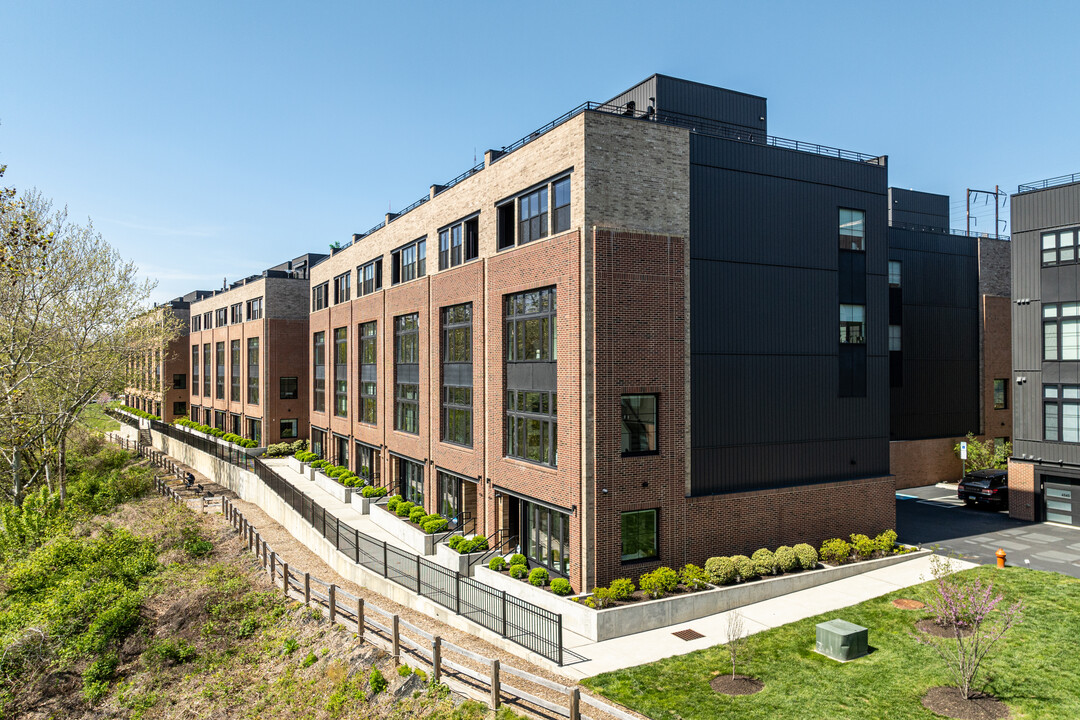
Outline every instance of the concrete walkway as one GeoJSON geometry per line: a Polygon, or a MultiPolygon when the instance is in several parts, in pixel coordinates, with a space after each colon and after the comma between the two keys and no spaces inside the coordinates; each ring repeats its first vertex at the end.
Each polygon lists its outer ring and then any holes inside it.
{"type": "MultiPolygon", "coordinates": [[[[566,664],[560,671],[576,680],[605,672],[643,664],[713,646],[726,641],[729,611],[685,623],[601,642],[592,642],[578,636],[570,637],[564,633],[566,664]],[[702,634],[703,638],[687,641],[675,637],[673,633],[690,628],[702,634]],[[574,662],[574,653],[585,659],[574,662]]],[[[739,608],[748,632],[752,634],[824,613],[835,613],[836,617],[843,618],[843,608],[931,579],[930,556],[924,556],[910,561],[739,608]]],[[[953,560],[954,566],[958,571],[977,566],[973,563],[953,560]]]]}

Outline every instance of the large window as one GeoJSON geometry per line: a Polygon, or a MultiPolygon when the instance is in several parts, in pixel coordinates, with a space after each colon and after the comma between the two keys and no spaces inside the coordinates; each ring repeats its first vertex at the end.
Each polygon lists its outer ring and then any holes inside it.
{"type": "Polygon", "coordinates": [[[230,316],[230,324],[238,324],[243,322],[243,303],[236,303],[231,305],[229,310],[230,316]]]}
{"type": "Polygon", "coordinates": [[[340,417],[348,417],[348,377],[347,328],[343,327],[334,330],[334,415],[340,417]]]}
{"type": "Polygon", "coordinates": [[[214,412],[214,427],[222,432],[226,432],[226,414],[224,411],[216,410],[214,412]]]}
{"type": "Polygon", "coordinates": [[[392,284],[409,281],[424,276],[426,272],[426,240],[422,238],[392,253],[392,284]]]}
{"type": "Polygon", "coordinates": [[[217,342],[215,349],[215,398],[223,400],[225,397],[225,342],[217,342]]]}
{"type": "Polygon", "coordinates": [[[339,435],[333,434],[334,454],[333,460],[334,464],[344,467],[349,467],[349,438],[339,435]]]}
{"type": "Polygon", "coordinates": [[[192,345],[192,352],[191,368],[192,380],[192,394],[196,396],[200,395],[200,389],[199,378],[200,372],[199,349],[199,345],[192,345]]]}
{"type": "Polygon", "coordinates": [[[1078,257],[1077,250],[1077,241],[1080,230],[1074,229],[1042,233],[1041,239],[1042,251],[1042,265],[1049,265],[1075,263],[1078,257]]]}
{"type": "MultiPolygon", "coordinates": [[[[260,369],[259,354],[259,338],[249,338],[247,342],[248,379],[247,398],[248,404],[259,404],[259,373],[260,369]]],[[[250,439],[257,439],[251,436],[250,439]]]]}
{"type": "Polygon", "coordinates": [[[621,517],[621,562],[629,562],[656,559],[658,555],[658,510],[652,509],[642,511],[622,512],[621,517]]]}
{"type": "Polygon", "coordinates": [[[558,181],[553,184],[553,194],[554,200],[552,233],[557,234],[566,231],[570,229],[570,205],[571,201],[570,184],[570,180],[568,176],[558,181]]]}
{"type": "Polygon", "coordinates": [[[1043,358],[1048,361],[1061,360],[1080,360],[1080,303],[1047,304],[1043,305],[1043,358]]]}
{"type": "Polygon", "coordinates": [[[351,294],[351,271],[337,276],[333,279],[334,289],[334,303],[337,304],[349,301],[351,294]]]}
{"type": "Polygon", "coordinates": [[[202,328],[202,320],[201,315],[197,314],[191,315],[190,324],[192,333],[200,332],[202,328]]]}
{"type": "Polygon", "coordinates": [[[173,412],[174,416],[178,418],[187,415],[187,407],[185,401],[173,402],[173,412]]]}
{"type": "Polygon", "coordinates": [[[360,419],[362,423],[377,424],[377,354],[376,321],[364,323],[359,326],[360,380],[360,419]]]}
{"type": "Polygon", "coordinates": [[[284,419],[280,421],[280,439],[293,439],[297,437],[298,433],[298,419],[284,419]]]}
{"type": "Polygon", "coordinates": [[[998,410],[1007,408],[1007,397],[1008,379],[994,379],[993,391],[994,409],[998,410]]]}
{"type": "Polygon", "coordinates": [[[840,304],[840,344],[865,344],[865,305],[840,304]]]}
{"type": "Polygon", "coordinates": [[[186,389],[186,374],[173,374],[172,384],[171,388],[175,390],[181,390],[186,389]]]}
{"type": "Polygon", "coordinates": [[[657,438],[657,395],[622,395],[621,400],[622,429],[621,442],[621,451],[623,455],[629,455],[655,453],[658,451],[657,438]]]}
{"type": "Polygon", "coordinates": [[[248,420],[248,432],[247,437],[255,442],[257,446],[262,446],[262,435],[261,420],[250,418],[248,420]]]}
{"type": "Polygon", "coordinates": [[[888,328],[889,335],[888,340],[888,348],[890,352],[902,351],[902,326],[896,325],[889,325],[888,328]]]}
{"type": "Polygon", "coordinates": [[[439,269],[444,270],[474,259],[478,256],[478,218],[472,218],[455,224],[439,231],[439,269]]]}
{"type": "Polygon", "coordinates": [[[378,486],[378,481],[381,475],[381,452],[377,449],[359,442],[355,442],[355,472],[362,478],[368,481],[369,484],[378,486]]]}
{"type": "Polygon", "coordinates": [[[329,283],[326,282],[312,288],[312,310],[313,312],[325,309],[328,305],[329,283]]]}
{"type": "Polygon", "coordinates": [[[839,208],[839,248],[846,250],[865,251],[865,213],[861,210],[839,208]]]}
{"type": "Polygon", "coordinates": [[[536,391],[508,390],[507,426],[507,452],[508,456],[556,467],[557,463],[557,396],[556,392],[536,391]]]}
{"type": "Polygon", "coordinates": [[[1080,442],[1080,385],[1044,385],[1043,389],[1044,399],[1044,440],[1075,443],[1080,442]]]}
{"type": "Polygon", "coordinates": [[[203,385],[203,395],[210,399],[211,395],[211,344],[207,343],[203,345],[203,368],[204,372],[203,385]]]}
{"type": "Polygon", "coordinates": [[[261,319],[263,315],[263,298],[261,297],[246,301],[246,317],[248,321],[261,319]]]}
{"type": "Polygon", "coordinates": [[[530,242],[545,237],[548,233],[548,188],[545,186],[518,199],[518,222],[519,226],[518,239],[519,244],[530,242]]]}
{"type": "Polygon", "coordinates": [[[570,562],[569,515],[551,508],[522,500],[520,512],[523,518],[523,546],[524,552],[531,562],[541,565],[556,573],[564,576],[568,574],[570,562]]]}
{"type": "Polygon", "coordinates": [[[554,287],[507,296],[506,310],[507,340],[507,359],[512,362],[531,361],[554,361],[556,357],[556,297],[554,287]]]}
{"type": "Polygon", "coordinates": [[[203,329],[208,330],[213,329],[213,319],[214,315],[213,311],[208,311],[202,314],[202,323],[203,329]]]}
{"type": "Polygon", "coordinates": [[[382,259],[379,258],[357,268],[358,286],[358,296],[371,294],[382,287],[382,259]]]}
{"type": "Polygon", "coordinates": [[[222,308],[215,310],[215,327],[221,327],[226,326],[228,323],[227,308],[222,308]]]}
{"type": "Polygon", "coordinates": [[[442,399],[441,436],[443,441],[472,447],[472,303],[467,303],[444,308],[442,312],[443,331],[442,399]]]}
{"type": "Polygon", "coordinates": [[[423,477],[424,469],[423,464],[403,459],[398,457],[397,462],[399,475],[398,479],[401,493],[404,499],[422,507],[424,503],[424,484],[423,477]]]}
{"type": "Polygon", "coordinates": [[[325,444],[325,438],[326,434],[324,430],[318,428],[312,427],[311,430],[310,446],[311,452],[315,453],[320,458],[324,458],[325,444]]]}
{"type": "Polygon", "coordinates": [[[326,364],[325,349],[325,330],[313,334],[313,351],[312,355],[313,367],[313,409],[317,412],[326,412],[325,401],[326,364]]]}
{"type": "Polygon", "coordinates": [[[396,378],[395,401],[395,430],[416,434],[419,432],[419,346],[418,313],[395,317],[395,366],[396,378]]]}
{"type": "Polygon", "coordinates": [[[242,384],[242,357],[241,340],[231,340],[230,349],[230,401],[235,402],[241,402],[242,384]]]}
{"type": "Polygon", "coordinates": [[[437,474],[437,490],[438,496],[436,512],[448,519],[459,518],[463,508],[462,478],[454,475],[440,471],[437,474]]]}
{"type": "Polygon", "coordinates": [[[280,399],[298,399],[298,377],[279,377],[279,395],[280,399]]]}

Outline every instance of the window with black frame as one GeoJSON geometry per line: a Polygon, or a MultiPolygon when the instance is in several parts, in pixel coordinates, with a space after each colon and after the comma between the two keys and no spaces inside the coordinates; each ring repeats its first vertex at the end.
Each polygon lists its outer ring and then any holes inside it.
{"type": "Polygon", "coordinates": [[[192,372],[192,394],[196,396],[200,395],[200,386],[199,377],[200,373],[199,352],[199,345],[192,345],[192,352],[191,368],[192,372]]]}
{"type": "Polygon", "coordinates": [[[553,183],[553,221],[552,234],[564,232],[570,229],[570,209],[571,203],[570,182],[570,178],[567,177],[553,183]]]}
{"type": "Polygon", "coordinates": [[[347,328],[343,327],[334,330],[334,394],[335,399],[334,414],[339,417],[348,417],[348,388],[347,343],[347,328]]]}
{"type": "Polygon", "coordinates": [[[519,234],[518,232],[518,244],[530,242],[548,236],[548,188],[546,185],[518,199],[519,234]]]}
{"type": "Polygon", "coordinates": [[[325,441],[326,433],[323,429],[312,427],[310,433],[310,451],[317,455],[320,459],[325,459],[325,441]]]}
{"type": "Polygon", "coordinates": [[[509,362],[536,361],[556,361],[556,292],[554,287],[507,296],[506,307],[507,342],[507,357],[509,362]]]}
{"type": "Polygon", "coordinates": [[[442,398],[441,437],[443,441],[468,447],[472,447],[472,303],[466,303],[442,309],[443,333],[442,398]]]}
{"type": "Polygon", "coordinates": [[[247,400],[248,404],[259,404],[260,400],[259,384],[260,376],[260,360],[259,355],[260,351],[259,338],[249,338],[247,342],[248,379],[247,400]]]}
{"type": "Polygon", "coordinates": [[[645,560],[655,560],[658,556],[658,526],[657,521],[658,511],[654,509],[646,510],[625,512],[621,513],[621,559],[623,563],[645,560]]]}
{"type": "Polygon", "coordinates": [[[372,425],[377,424],[377,352],[376,321],[364,323],[359,326],[360,384],[360,421],[372,425]]]}
{"type": "Polygon", "coordinates": [[[325,330],[313,334],[313,350],[312,354],[313,368],[313,410],[317,412],[325,412],[325,383],[326,379],[325,352],[325,330]]]}
{"type": "Polygon", "coordinates": [[[279,377],[279,399],[298,399],[298,378],[294,376],[288,377],[279,377]]]}
{"type": "Polygon", "coordinates": [[[507,296],[505,312],[507,355],[507,406],[506,455],[553,467],[557,466],[557,402],[555,365],[556,357],[556,304],[554,287],[507,296]]]}
{"type": "Polygon", "coordinates": [[[460,518],[463,508],[463,492],[462,480],[458,476],[441,471],[437,472],[438,483],[438,506],[436,512],[448,519],[460,518]]]}
{"type": "Polygon", "coordinates": [[[359,442],[355,442],[355,471],[359,477],[364,478],[371,485],[378,486],[381,473],[381,452],[377,449],[359,442]]]}
{"type": "Polygon", "coordinates": [[[521,515],[523,519],[523,535],[522,549],[531,562],[544,566],[550,571],[563,576],[568,575],[570,562],[569,515],[551,508],[521,499],[521,515]]]}
{"type": "Polygon", "coordinates": [[[242,353],[240,340],[232,340],[230,344],[230,402],[242,402],[242,353]]]}
{"type": "Polygon", "coordinates": [[[558,435],[557,412],[557,396],[556,392],[509,390],[508,395],[507,426],[507,455],[553,467],[557,467],[557,441],[558,435]]]}
{"type": "Polygon", "coordinates": [[[419,434],[419,342],[418,313],[395,317],[395,430],[415,434],[419,434]]]}
{"type": "Polygon", "coordinates": [[[419,506],[424,507],[424,483],[423,478],[424,468],[422,464],[398,457],[397,462],[399,475],[398,480],[401,493],[404,499],[419,506]]]}
{"type": "Polygon", "coordinates": [[[657,435],[657,395],[652,394],[644,395],[621,395],[621,451],[623,455],[634,455],[650,454],[658,452],[657,435]]]}
{"type": "Polygon", "coordinates": [[[211,344],[207,343],[203,345],[203,368],[204,372],[203,387],[203,395],[210,399],[211,395],[211,344]]]}
{"type": "Polygon", "coordinates": [[[225,399],[225,342],[217,342],[215,348],[215,360],[216,364],[215,373],[215,395],[217,399],[225,399]]]}
{"type": "Polygon", "coordinates": [[[298,435],[298,419],[282,419],[280,422],[280,439],[295,439],[298,435]]]}

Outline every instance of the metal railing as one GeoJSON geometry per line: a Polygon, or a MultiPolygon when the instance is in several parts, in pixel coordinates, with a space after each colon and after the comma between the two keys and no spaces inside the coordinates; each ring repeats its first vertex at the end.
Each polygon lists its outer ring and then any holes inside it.
{"type": "Polygon", "coordinates": [[[154,431],[192,446],[196,449],[212,455],[217,458],[250,471],[254,469],[255,458],[249,455],[241,448],[218,442],[186,431],[178,427],[157,421],[150,421],[150,428],[154,431]]]}
{"type": "Polygon", "coordinates": [[[1070,174],[1047,179],[1032,183],[1022,184],[1018,186],[1018,193],[1029,192],[1056,186],[1080,182],[1080,174],[1070,174]]]}
{"type": "Polygon", "coordinates": [[[983,238],[1007,241],[1011,240],[1010,236],[1006,234],[994,234],[972,230],[960,229],[951,229],[947,227],[940,227],[928,225],[911,223],[892,222],[888,227],[898,229],[939,234],[949,234],[953,235],[977,238],[983,238]]]}

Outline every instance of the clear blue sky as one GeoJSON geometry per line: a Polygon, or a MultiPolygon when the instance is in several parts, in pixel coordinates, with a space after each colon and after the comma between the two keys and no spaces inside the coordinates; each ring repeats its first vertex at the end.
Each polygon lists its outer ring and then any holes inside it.
{"type": "MultiPolygon", "coordinates": [[[[890,185],[952,195],[953,227],[963,226],[964,188],[1016,190],[1016,184],[1080,171],[1080,2],[739,2],[483,3],[69,2],[7,0],[1,6],[0,161],[10,166],[4,184],[41,190],[81,220],[90,217],[111,243],[159,282],[156,301],[239,278],[374,226],[389,208],[400,209],[471,166],[486,148],[508,144],[585,100],[604,101],[656,71],[768,97],[770,133],[890,157],[890,185]]],[[[992,206],[981,206],[977,230],[992,230],[992,206]]]]}

